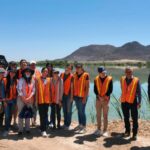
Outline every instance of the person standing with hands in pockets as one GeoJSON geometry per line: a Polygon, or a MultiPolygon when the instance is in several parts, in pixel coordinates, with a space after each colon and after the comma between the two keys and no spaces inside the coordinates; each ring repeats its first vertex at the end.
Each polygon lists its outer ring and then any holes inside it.
{"type": "Polygon", "coordinates": [[[86,131],[86,115],[85,110],[88,96],[89,92],[89,74],[86,72],[85,72],[82,64],[76,64],[76,71],[73,76],[73,94],[76,106],[78,113],[78,118],[79,124],[74,130],[78,132],[79,133],[84,134],[86,131]]]}
{"type": "Polygon", "coordinates": [[[109,104],[110,96],[113,90],[113,84],[112,77],[107,75],[107,73],[106,69],[102,66],[100,66],[99,68],[98,66],[98,71],[99,75],[95,78],[94,83],[94,91],[96,95],[96,105],[97,121],[97,130],[93,133],[98,136],[103,135],[105,137],[109,136],[108,135],[107,129],[108,125],[108,118],[109,104]],[[103,122],[104,122],[103,124],[104,128],[102,132],[101,130],[101,122],[102,112],[103,114],[103,122]]]}
{"type": "Polygon", "coordinates": [[[59,71],[58,70],[54,70],[53,73],[53,77],[51,79],[51,86],[50,84],[51,90],[51,110],[53,129],[56,129],[56,114],[57,116],[57,128],[60,129],[61,129],[60,120],[61,122],[61,108],[62,104],[63,90],[63,81],[60,77],[59,75],[59,71]]]}
{"type": "Polygon", "coordinates": [[[133,122],[133,134],[131,140],[135,140],[137,139],[138,127],[138,108],[140,108],[141,100],[141,87],[140,83],[139,78],[133,76],[133,70],[129,67],[128,66],[125,70],[125,76],[122,76],[120,81],[121,85],[121,88],[122,92],[120,100],[121,100],[121,104],[124,117],[125,131],[124,135],[122,135],[126,138],[130,137],[131,128],[130,125],[130,112],[133,122]]]}
{"type": "Polygon", "coordinates": [[[60,75],[63,81],[64,88],[62,89],[64,89],[62,103],[64,115],[64,128],[65,130],[69,130],[71,122],[72,112],[73,95],[73,74],[72,76],[73,65],[72,67],[69,63],[67,66],[66,64],[65,71],[66,72],[64,72],[60,75]]]}

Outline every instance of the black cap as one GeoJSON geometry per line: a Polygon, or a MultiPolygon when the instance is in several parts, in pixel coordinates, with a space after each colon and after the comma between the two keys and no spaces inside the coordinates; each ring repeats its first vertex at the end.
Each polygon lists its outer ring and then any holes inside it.
{"type": "Polygon", "coordinates": [[[98,69],[99,74],[100,73],[104,73],[102,72],[106,73],[107,72],[105,68],[103,67],[105,66],[99,66],[98,69]]]}

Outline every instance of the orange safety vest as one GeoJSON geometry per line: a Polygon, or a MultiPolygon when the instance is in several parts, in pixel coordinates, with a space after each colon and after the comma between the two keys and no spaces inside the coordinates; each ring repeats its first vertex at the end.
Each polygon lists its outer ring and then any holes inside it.
{"type": "MultiPolygon", "coordinates": [[[[34,86],[33,82],[32,80],[30,84],[27,84],[25,80],[24,81],[22,91],[25,97],[28,98],[31,94],[33,90],[34,86]]],[[[31,99],[35,98],[34,97],[34,94],[33,97],[31,99]]]]}
{"type": "Polygon", "coordinates": [[[65,73],[62,73],[60,76],[64,82],[63,82],[64,88],[64,94],[67,95],[71,93],[69,93],[71,88],[71,84],[73,76],[71,73],[65,81],[64,81],[64,77],[65,73]]]}
{"type": "MultiPolygon", "coordinates": [[[[10,92],[9,90],[10,94],[9,92],[9,97],[8,97],[6,92],[6,96],[7,100],[12,100],[17,98],[17,84],[12,84],[14,85],[10,85],[10,92]]],[[[7,84],[7,80],[5,81],[6,83],[4,84],[7,84]]]]}
{"type": "Polygon", "coordinates": [[[51,82],[51,99],[52,97],[51,102],[56,104],[57,97],[58,93],[58,88],[60,87],[58,87],[60,83],[60,80],[58,80],[55,86],[53,82],[51,82]]]}
{"type": "Polygon", "coordinates": [[[50,78],[46,78],[46,83],[45,85],[41,77],[39,78],[38,78],[36,86],[36,99],[38,104],[49,104],[50,102],[50,98],[51,100],[50,95],[50,78]]]}
{"type": "Polygon", "coordinates": [[[131,104],[134,103],[135,98],[136,96],[136,92],[139,79],[137,77],[133,77],[133,78],[130,84],[128,86],[126,82],[126,77],[125,76],[121,78],[121,87],[122,91],[121,98],[120,98],[122,103],[127,102],[131,104]]]}
{"type": "Polygon", "coordinates": [[[41,77],[41,74],[39,70],[35,69],[34,76],[33,74],[34,79],[37,79],[41,77]]]}
{"type": "Polygon", "coordinates": [[[85,72],[80,76],[82,77],[78,78],[78,75],[75,73],[73,77],[74,77],[73,88],[74,93],[73,91],[75,97],[76,96],[83,98],[84,97],[85,97],[86,92],[85,94],[86,83],[86,79],[89,75],[89,74],[85,72]]]}
{"type": "Polygon", "coordinates": [[[3,80],[5,88],[6,90],[7,79],[5,77],[1,80],[3,80]]]}
{"type": "Polygon", "coordinates": [[[102,82],[99,76],[98,75],[95,79],[96,86],[98,91],[99,96],[101,96],[101,97],[105,96],[108,90],[109,84],[112,80],[112,77],[111,76],[107,76],[103,83],[102,82]]]}

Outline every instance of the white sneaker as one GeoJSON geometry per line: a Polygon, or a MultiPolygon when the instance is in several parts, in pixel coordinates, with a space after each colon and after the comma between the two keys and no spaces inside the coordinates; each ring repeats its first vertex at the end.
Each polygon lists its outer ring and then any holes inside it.
{"type": "Polygon", "coordinates": [[[104,132],[103,135],[104,137],[108,137],[109,136],[108,132],[104,132]]]}
{"type": "Polygon", "coordinates": [[[81,131],[80,129],[78,133],[81,134],[85,134],[87,132],[86,129],[87,128],[82,128],[81,131]]]}
{"type": "Polygon", "coordinates": [[[93,134],[96,136],[101,136],[102,134],[101,130],[97,129],[96,132],[95,130],[93,134]]]}
{"type": "Polygon", "coordinates": [[[4,131],[3,136],[3,137],[7,137],[9,132],[10,131],[4,131]]]}
{"type": "Polygon", "coordinates": [[[79,125],[73,129],[76,130],[74,131],[81,130],[82,126],[83,125],[79,125]]]}
{"type": "Polygon", "coordinates": [[[42,131],[42,136],[45,137],[47,137],[48,136],[45,130],[43,133],[42,131]]]}

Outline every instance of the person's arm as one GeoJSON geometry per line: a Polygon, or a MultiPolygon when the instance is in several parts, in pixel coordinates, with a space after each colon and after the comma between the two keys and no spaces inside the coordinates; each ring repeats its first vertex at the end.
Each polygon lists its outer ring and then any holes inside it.
{"type": "Polygon", "coordinates": [[[86,102],[89,92],[89,81],[90,83],[89,78],[89,74],[86,79],[86,81],[85,85],[86,83],[85,88],[85,97],[83,99],[83,103],[87,103],[86,102]]]}
{"type": "Polygon", "coordinates": [[[17,88],[18,96],[22,97],[23,95],[22,88],[23,80],[21,79],[19,79],[17,86],[17,88]]]}
{"type": "Polygon", "coordinates": [[[71,94],[71,103],[73,100],[73,78],[72,76],[71,83],[71,92],[70,90],[71,94]]]}
{"type": "Polygon", "coordinates": [[[111,80],[108,87],[108,92],[107,90],[106,96],[110,97],[111,94],[113,90],[113,81],[111,80]]]}
{"type": "Polygon", "coordinates": [[[30,81],[33,82],[30,84],[33,84],[33,88],[31,93],[29,97],[25,99],[30,102],[31,102],[32,99],[31,99],[35,94],[35,80],[30,81]]]}
{"type": "Polygon", "coordinates": [[[150,101],[150,76],[149,74],[148,81],[148,95],[150,101]]]}
{"type": "Polygon", "coordinates": [[[63,93],[63,81],[60,77],[60,93],[59,97],[60,103],[62,101],[63,93]]]}
{"type": "Polygon", "coordinates": [[[138,81],[136,93],[137,97],[137,102],[139,107],[141,104],[141,98],[142,100],[141,91],[141,86],[140,81],[138,81]]]}
{"type": "Polygon", "coordinates": [[[94,79],[94,92],[96,96],[97,98],[98,96],[98,90],[96,85],[96,81],[94,79]]]}

